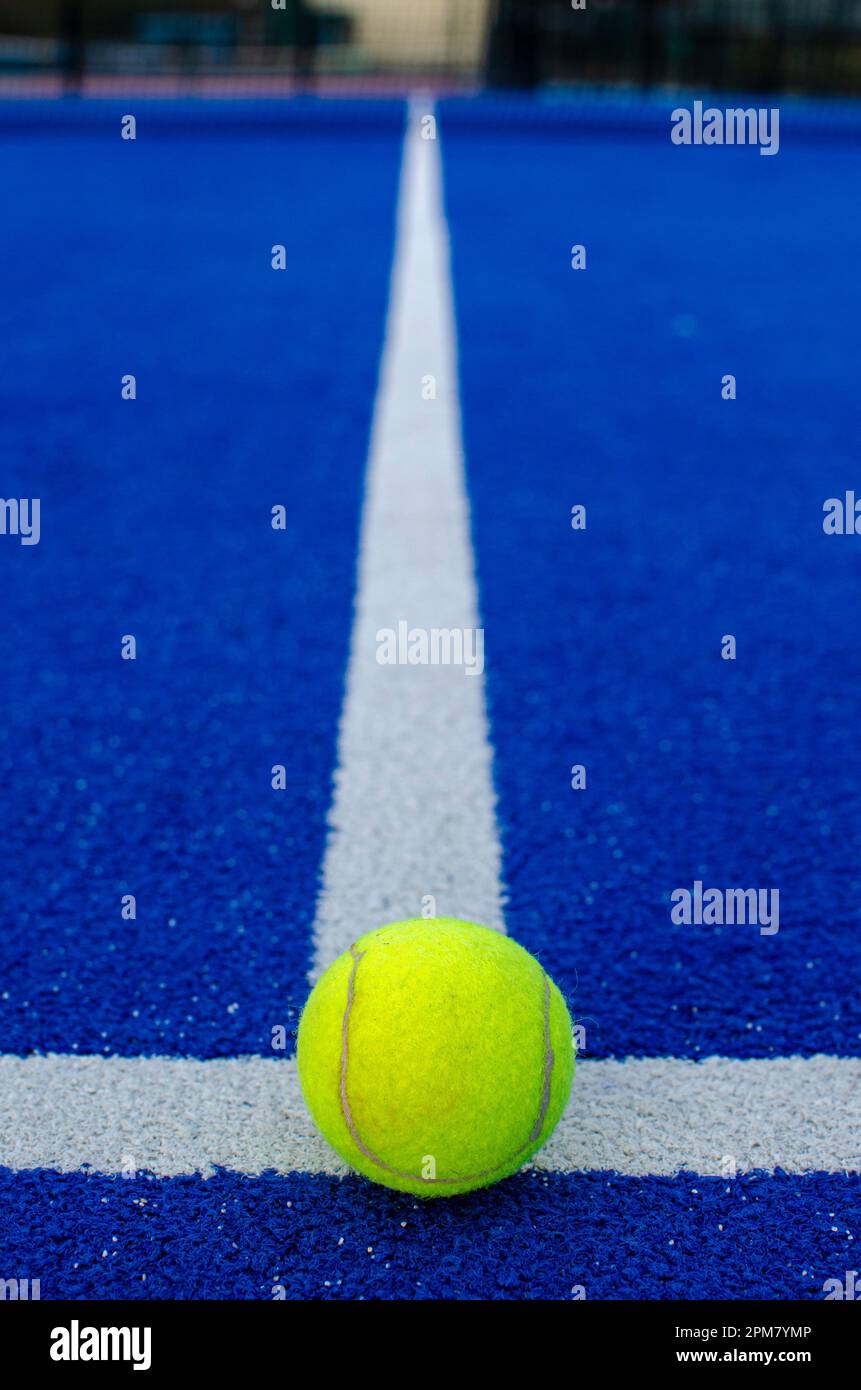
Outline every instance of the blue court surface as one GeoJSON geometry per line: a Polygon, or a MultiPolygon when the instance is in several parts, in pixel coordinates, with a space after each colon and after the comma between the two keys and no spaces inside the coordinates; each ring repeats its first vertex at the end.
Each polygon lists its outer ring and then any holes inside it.
{"type": "MultiPolygon", "coordinates": [[[[42,1298],[822,1299],[824,1282],[857,1267],[861,1224],[861,651],[856,614],[861,536],[825,534],[822,504],[861,487],[857,445],[861,214],[857,169],[861,114],[838,105],[786,104],[779,152],[672,145],[668,102],[450,99],[435,107],[470,554],[486,651],[484,696],[505,927],[558,981],[580,1030],[581,1052],[564,1134],[540,1165],[472,1196],[424,1203],[343,1173],[291,1098],[268,1140],[259,1088],[229,1129],[218,1104],[219,1065],[246,1058],[253,1089],[278,1066],[293,1098],[295,1030],[320,950],[319,917],[354,629],[362,611],[362,530],[384,355],[392,340],[392,269],[416,228],[402,216],[410,110],[402,101],[137,102],[137,140],[119,138],[126,107],[107,100],[2,103],[0,497],[41,500],[38,544],[0,534],[0,912],[0,1278],[40,1278],[42,1298]],[[701,885],[779,890],[779,927],[671,920],[672,893],[701,885]],[[586,268],[571,269],[571,246],[585,246],[586,268]]],[[[379,923],[356,894],[339,904],[360,933],[379,923]]],[[[367,836],[387,825],[383,794],[367,807],[367,836]]]]}

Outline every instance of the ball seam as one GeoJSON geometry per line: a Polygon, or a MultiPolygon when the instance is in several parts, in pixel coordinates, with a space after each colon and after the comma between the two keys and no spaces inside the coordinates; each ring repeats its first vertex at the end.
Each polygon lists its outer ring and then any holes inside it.
{"type": "Polygon", "coordinates": [[[544,986],[544,1057],[542,1095],[538,1113],[529,1137],[509,1158],[487,1169],[478,1172],[445,1178],[432,1178],[399,1169],[388,1163],[365,1144],[354,1120],[347,1092],[347,1076],[349,1057],[349,1022],[355,1000],[356,980],[359,963],[366,953],[353,944],[350,948],[352,963],[348,984],[347,999],[342,1021],[342,1040],[339,1091],[342,1115],[351,1137],[357,1148],[374,1165],[400,1179],[431,1185],[451,1185],[482,1180],[516,1163],[519,1156],[526,1153],[539,1139],[549,1107],[555,1058],[551,1039],[550,1016],[550,977],[542,970],[544,986]]]}

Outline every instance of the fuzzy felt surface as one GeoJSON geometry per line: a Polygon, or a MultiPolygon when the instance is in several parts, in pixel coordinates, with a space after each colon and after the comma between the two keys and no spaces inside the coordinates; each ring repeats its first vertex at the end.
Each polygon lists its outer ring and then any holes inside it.
{"type": "Polygon", "coordinates": [[[572,1027],[563,998],[534,958],[509,938],[481,926],[449,919],[415,920],[387,926],[364,935],[327,970],[314,989],[300,1020],[297,1056],[302,1089],[316,1123],[343,1159],[377,1182],[423,1196],[450,1196],[490,1184],[518,1169],[539,1148],[555,1127],[568,1099],[574,1070],[572,1027]]]}

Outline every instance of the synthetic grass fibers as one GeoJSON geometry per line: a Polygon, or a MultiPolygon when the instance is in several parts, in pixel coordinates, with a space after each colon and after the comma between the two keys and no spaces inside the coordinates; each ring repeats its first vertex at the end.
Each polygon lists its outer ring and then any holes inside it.
{"type": "Polygon", "coordinates": [[[361,937],[329,967],[312,992],[301,1017],[298,1035],[298,1069],[304,1096],[316,1124],[341,1157],[360,1173],[386,1186],[425,1197],[453,1195],[489,1185],[515,1172],[543,1145],[563,1113],[574,1077],[574,1051],[571,1021],[562,995],[536,959],[511,939],[485,927],[452,919],[416,919],[379,928],[361,937]]]}

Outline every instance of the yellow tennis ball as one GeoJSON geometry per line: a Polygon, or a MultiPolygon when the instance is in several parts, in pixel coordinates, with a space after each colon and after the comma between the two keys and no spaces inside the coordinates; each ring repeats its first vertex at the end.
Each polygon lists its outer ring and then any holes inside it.
{"type": "Polygon", "coordinates": [[[518,1170],[548,1138],[565,1108],[574,1075],[574,1049],[570,1016],[559,990],[536,959],[510,938],[481,926],[452,919],[417,919],[382,927],[361,937],[326,970],[307,1001],[298,1030],[298,1070],[303,1093],[316,1124],[340,1156],[362,1174],[389,1187],[427,1197],[459,1194],[496,1182],[518,1170]]]}

